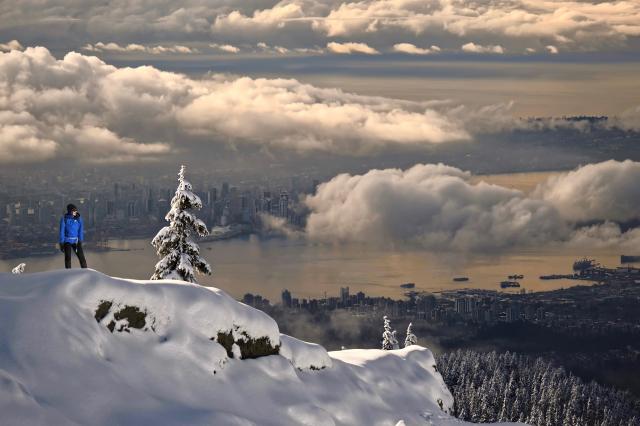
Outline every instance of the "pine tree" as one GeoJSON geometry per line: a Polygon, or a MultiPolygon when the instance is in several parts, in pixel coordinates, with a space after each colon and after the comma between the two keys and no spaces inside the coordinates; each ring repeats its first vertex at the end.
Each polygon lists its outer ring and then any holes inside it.
{"type": "Polygon", "coordinates": [[[391,330],[390,321],[387,316],[383,316],[384,324],[384,331],[382,337],[383,337],[382,344],[382,350],[391,350],[395,348],[393,343],[394,337],[391,330]]]}
{"type": "Polygon", "coordinates": [[[494,352],[485,354],[469,351],[458,351],[451,353],[446,353],[438,357],[438,368],[454,397],[453,414],[464,420],[480,422],[503,421],[514,421],[525,422],[534,426],[572,426],[635,425],[639,416],[639,404],[630,398],[629,394],[591,382],[587,384],[576,377],[540,358],[534,359],[508,352],[499,355],[494,352]]]}
{"type": "Polygon", "coordinates": [[[192,192],[192,186],[185,178],[185,166],[182,165],[178,177],[178,186],[171,203],[171,208],[165,217],[169,225],[160,230],[151,243],[156,250],[157,254],[161,259],[155,266],[155,271],[151,280],[168,279],[181,280],[196,283],[195,271],[205,274],[211,274],[211,267],[200,255],[198,245],[192,240],[191,235],[195,233],[201,236],[209,235],[205,223],[198,218],[189,210],[202,208],[202,203],[199,197],[192,192]]]}
{"type": "Polygon", "coordinates": [[[417,344],[417,337],[413,334],[412,329],[412,323],[409,323],[406,334],[405,342],[404,343],[404,347],[406,347],[417,344]]]}
{"type": "Polygon", "coordinates": [[[25,263],[21,263],[12,269],[12,274],[22,274],[25,270],[26,265],[25,263]]]}

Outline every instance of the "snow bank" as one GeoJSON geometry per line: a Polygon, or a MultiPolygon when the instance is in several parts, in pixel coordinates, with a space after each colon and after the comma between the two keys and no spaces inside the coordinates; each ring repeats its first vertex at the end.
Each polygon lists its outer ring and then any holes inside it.
{"type": "Polygon", "coordinates": [[[397,351],[355,350],[327,353],[323,348],[281,335],[275,322],[263,313],[233,300],[222,291],[174,281],[136,281],[112,278],[90,270],[71,270],[34,274],[0,274],[0,409],[3,425],[138,425],[143,424],[186,425],[394,425],[401,421],[407,424],[462,424],[441,410],[451,407],[452,397],[434,368],[432,352],[417,346],[397,351]],[[249,339],[262,339],[280,350],[281,354],[244,360],[243,343],[249,339]],[[316,371],[310,369],[320,365],[326,368],[316,371]]]}
{"type": "Polygon", "coordinates": [[[281,343],[280,354],[281,355],[291,361],[292,365],[300,370],[306,369],[309,370],[319,370],[331,367],[332,365],[331,359],[325,348],[317,344],[305,342],[287,335],[281,334],[280,339],[281,343]]]}

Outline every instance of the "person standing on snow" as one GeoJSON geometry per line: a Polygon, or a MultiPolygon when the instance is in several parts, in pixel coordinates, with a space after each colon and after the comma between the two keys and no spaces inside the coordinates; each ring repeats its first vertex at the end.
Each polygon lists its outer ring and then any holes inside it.
{"type": "Polygon", "coordinates": [[[81,268],[87,268],[87,264],[85,258],[82,247],[83,237],[83,221],[75,205],[69,204],[67,207],[67,213],[60,219],[60,228],[59,245],[60,249],[65,255],[65,269],[71,269],[71,252],[74,251],[77,256],[81,266],[81,268]]]}

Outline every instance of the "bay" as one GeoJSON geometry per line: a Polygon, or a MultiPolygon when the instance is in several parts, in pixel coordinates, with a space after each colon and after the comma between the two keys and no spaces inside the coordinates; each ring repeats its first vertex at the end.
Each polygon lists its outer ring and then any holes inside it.
{"type": "MultiPolygon", "coordinates": [[[[463,288],[476,288],[500,290],[499,282],[514,274],[525,275],[520,281],[522,287],[511,291],[544,291],[589,283],[572,280],[539,280],[540,275],[571,274],[574,260],[584,257],[594,258],[605,266],[614,267],[619,265],[619,256],[624,253],[616,248],[606,248],[550,246],[514,249],[497,253],[475,253],[435,252],[416,247],[390,245],[382,247],[358,244],[320,244],[304,240],[264,239],[253,236],[200,244],[202,254],[213,266],[213,275],[198,277],[201,284],[221,288],[239,299],[246,293],[259,294],[278,303],[282,289],[289,289],[297,298],[317,298],[339,296],[340,288],[348,286],[351,293],[362,291],[368,295],[401,298],[406,290],[399,286],[404,283],[415,283],[417,291],[431,292],[463,288]],[[456,283],[452,279],[457,276],[470,277],[468,282],[456,283]]],[[[113,276],[137,279],[149,279],[157,259],[149,239],[110,240],[111,251],[96,252],[87,243],[86,250],[89,267],[113,276]]],[[[534,189],[535,185],[560,172],[536,172],[478,176],[471,178],[475,182],[483,181],[517,189],[527,193],[534,189]]],[[[9,272],[17,263],[26,262],[28,273],[63,268],[63,255],[54,256],[23,259],[0,260],[0,271],[9,272]]]]}
{"type": "MultiPolygon", "coordinates": [[[[522,249],[494,254],[460,253],[436,253],[417,248],[397,247],[379,247],[351,244],[316,244],[303,240],[267,239],[251,236],[243,238],[201,244],[201,253],[213,266],[213,276],[199,276],[200,284],[221,288],[237,298],[249,292],[269,298],[272,302],[279,301],[281,291],[287,288],[298,298],[316,298],[338,296],[341,287],[349,286],[351,294],[361,290],[371,296],[402,297],[405,290],[398,286],[403,283],[415,282],[417,291],[440,291],[467,287],[500,290],[499,282],[514,274],[522,274],[521,287],[529,291],[551,290],[586,283],[572,280],[539,280],[539,275],[572,273],[573,260],[586,256],[595,258],[605,266],[619,266],[619,251],[604,249],[550,247],[522,249]],[[451,281],[454,276],[469,276],[469,282],[459,283],[451,281]]],[[[157,259],[148,239],[140,240],[114,240],[109,244],[117,251],[97,252],[88,247],[86,251],[89,267],[113,276],[146,280],[152,273],[157,259]]],[[[27,273],[63,268],[63,255],[0,261],[0,270],[7,271],[20,262],[27,262],[27,273]]],[[[74,258],[74,267],[79,266],[74,258]]]]}

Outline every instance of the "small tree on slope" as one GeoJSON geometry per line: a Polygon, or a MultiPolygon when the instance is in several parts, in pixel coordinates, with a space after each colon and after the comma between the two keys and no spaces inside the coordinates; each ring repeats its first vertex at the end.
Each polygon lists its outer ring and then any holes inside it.
{"type": "Polygon", "coordinates": [[[409,323],[406,334],[405,342],[404,343],[404,347],[406,347],[417,344],[417,337],[413,334],[412,329],[412,323],[409,323]]]}
{"type": "Polygon", "coordinates": [[[192,213],[188,210],[202,208],[202,203],[199,197],[192,192],[192,185],[185,178],[185,166],[181,166],[178,177],[179,184],[171,203],[171,208],[165,217],[169,225],[160,230],[151,242],[161,260],[155,266],[155,271],[151,278],[152,280],[167,279],[181,280],[196,283],[195,271],[205,274],[211,274],[211,267],[200,255],[198,245],[192,240],[191,235],[195,233],[201,236],[209,235],[206,225],[192,213]]]}
{"type": "Polygon", "coordinates": [[[21,263],[12,269],[12,274],[22,274],[25,270],[26,265],[25,263],[21,263]]]}
{"type": "MultiPolygon", "coordinates": [[[[395,338],[391,329],[390,322],[387,316],[383,316],[384,324],[384,331],[382,337],[383,337],[382,344],[382,350],[394,350],[394,342],[395,338]]],[[[397,340],[396,343],[397,346],[397,340]]]]}

